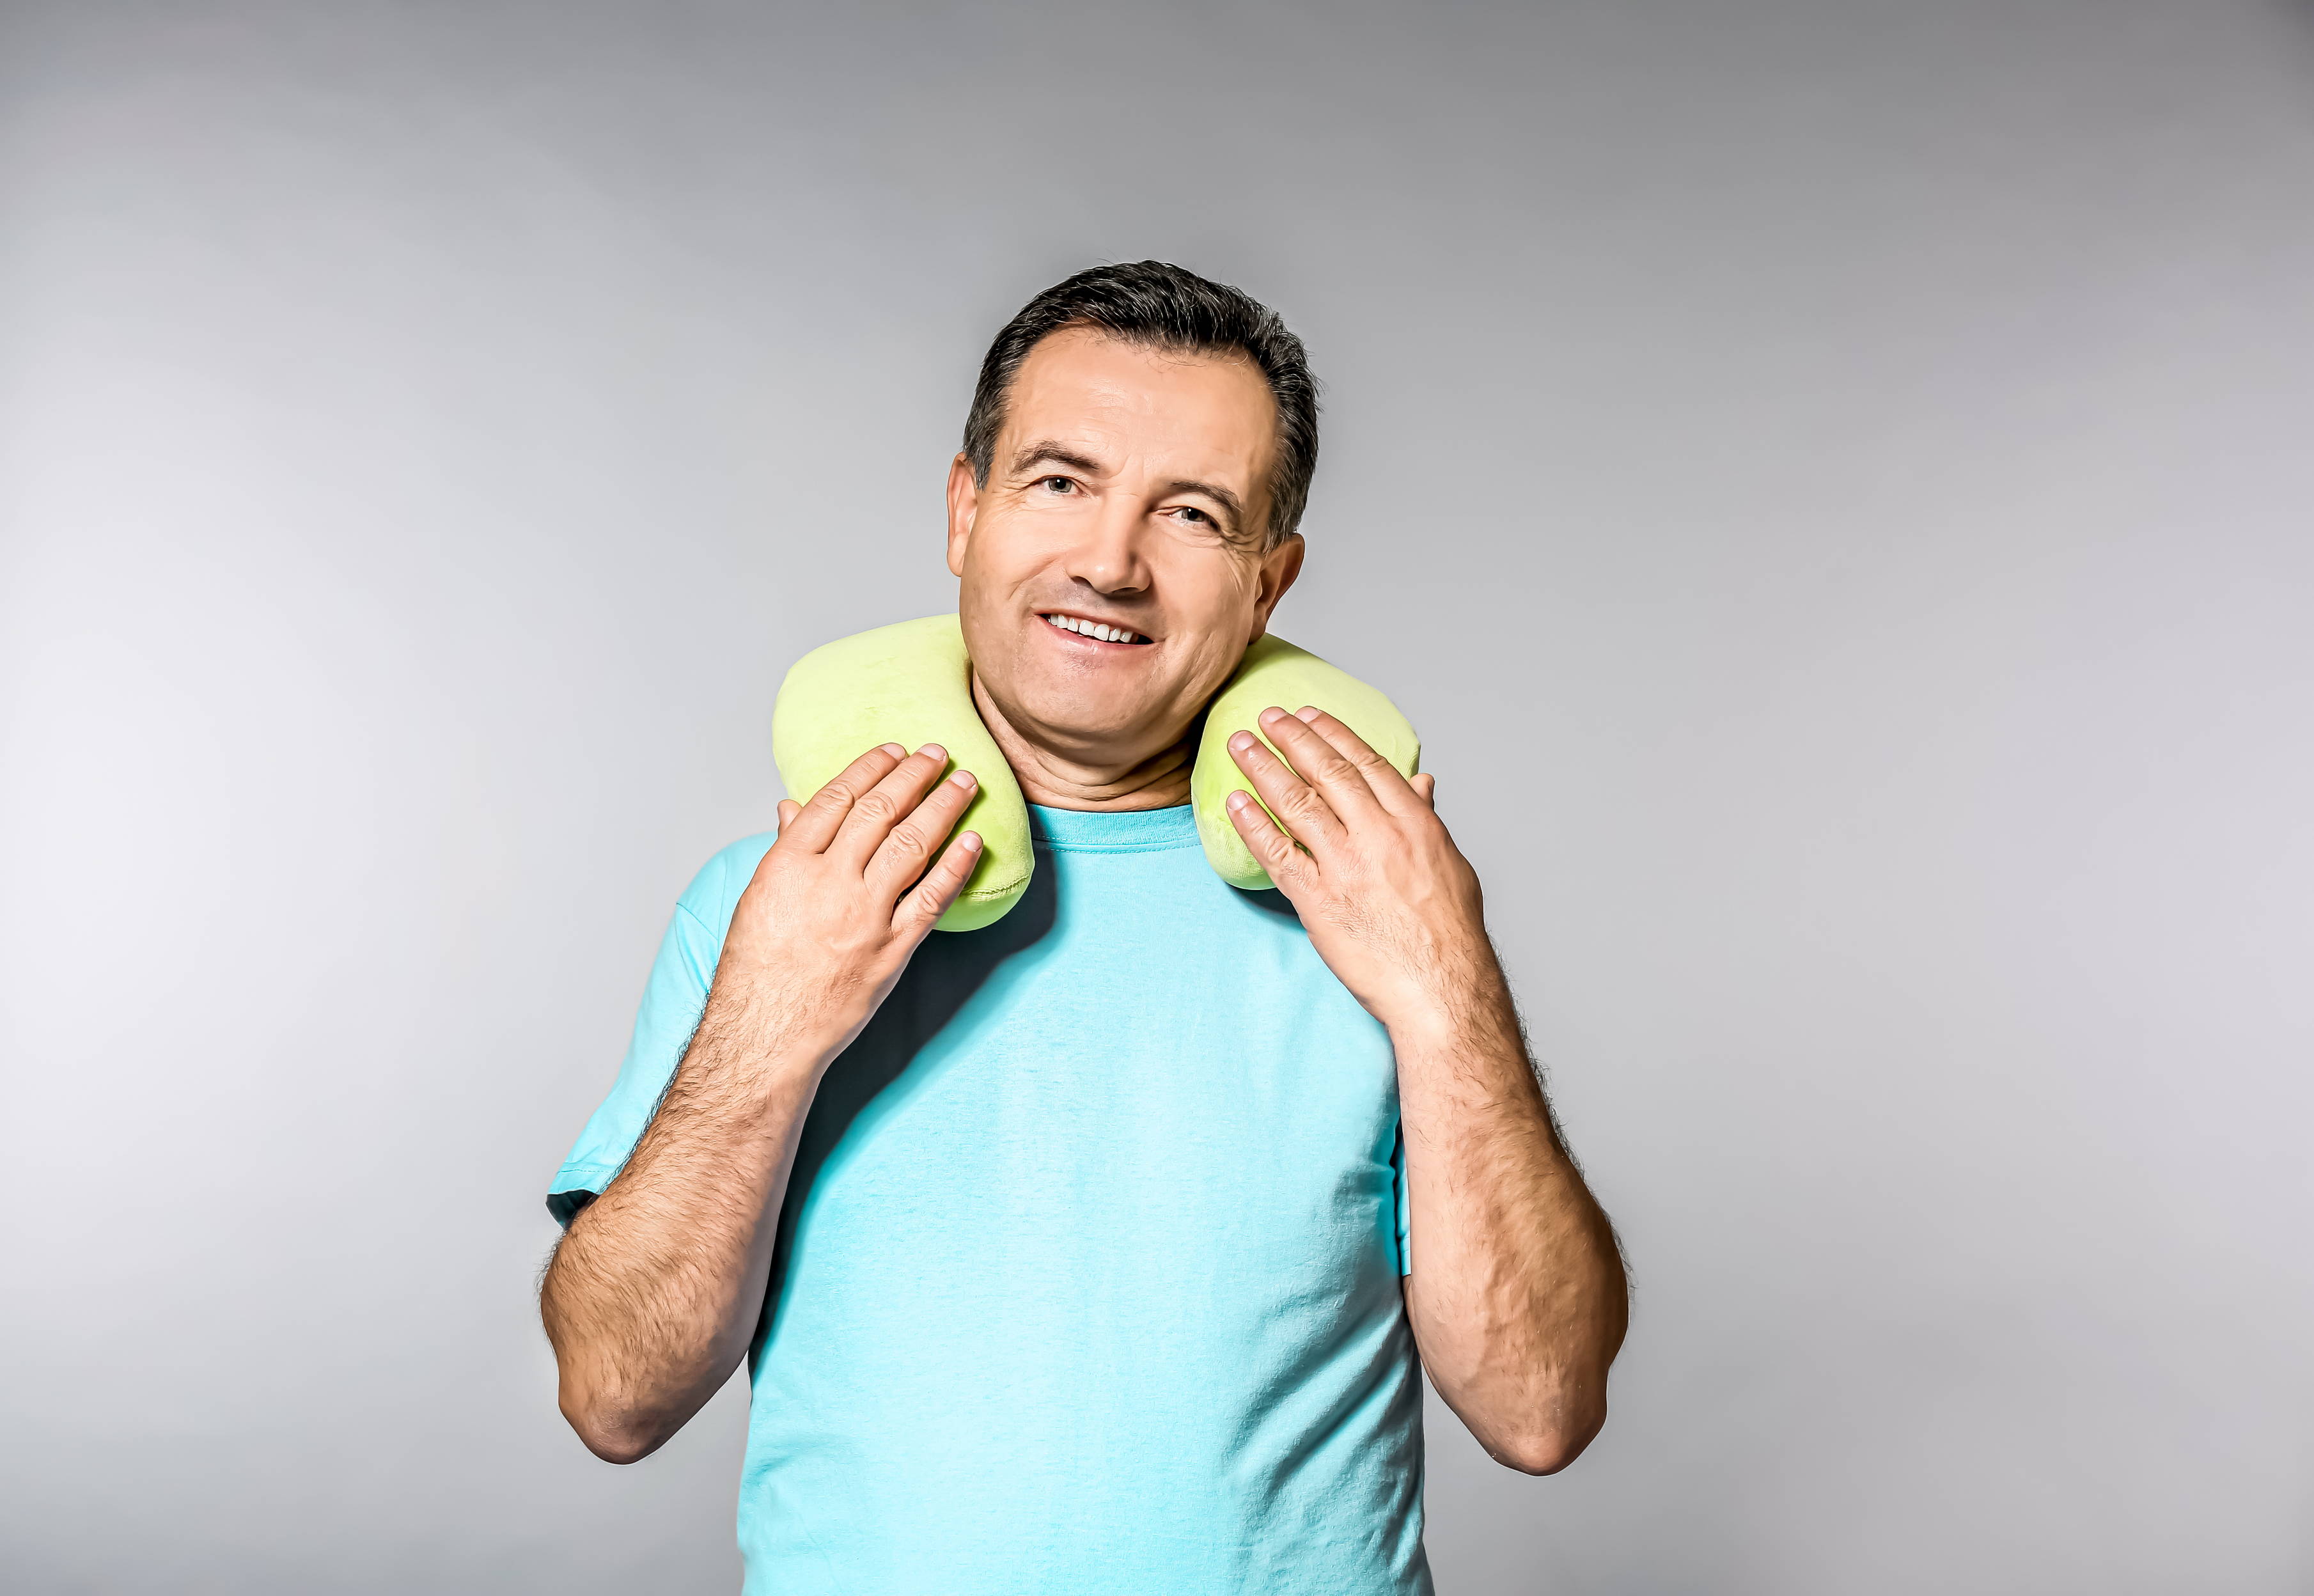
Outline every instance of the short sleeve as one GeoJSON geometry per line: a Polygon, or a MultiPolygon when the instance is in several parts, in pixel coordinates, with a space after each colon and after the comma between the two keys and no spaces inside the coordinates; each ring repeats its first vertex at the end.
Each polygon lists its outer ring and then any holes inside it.
{"type": "Polygon", "coordinates": [[[1395,1229],[1399,1273],[1403,1276],[1411,1273],[1409,1241],[1410,1216],[1410,1199],[1405,1168],[1404,1133],[1401,1126],[1391,1156],[1395,1194],[1396,1223],[1395,1229]]]}
{"type": "Polygon", "coordinates": [[[575,1215],[605,1189],[624,1165],[650,1120],[702,1016],[733,908],[773,838],[766,834],[735,843],[711,859],[677,902],[649,976],[623,1063],[609,1093],[592,1115],[548,1188],[547,1207],[559,1224],[567,1227],[575,1215]]]}

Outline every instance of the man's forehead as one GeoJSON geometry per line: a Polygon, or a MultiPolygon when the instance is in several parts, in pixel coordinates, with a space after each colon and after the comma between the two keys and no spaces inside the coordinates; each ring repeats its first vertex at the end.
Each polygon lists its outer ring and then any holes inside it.
{"type": "Polygon", "coordinates": [[[1067,442],[1090,453],[1195,456],[1202,470],[1228,467],[1253,481],[1266,472],[1276,433],[1276,405],[1259,367],[1241,353],[1203,354],[1146,347],[1085,328],[1070,328],[1042,339],[1025,359],[1011,388],[999,449],[1003,459],[1047,439],[1067,442]]]}

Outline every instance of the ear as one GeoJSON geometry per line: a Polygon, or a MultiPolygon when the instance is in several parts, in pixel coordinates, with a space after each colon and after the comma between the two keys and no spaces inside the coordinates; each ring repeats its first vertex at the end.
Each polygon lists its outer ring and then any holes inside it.
{"type": "Polygon", "coordinates": [[[1254,623],[1248,645],[1266,634],[1268,621],[1279,601],[1297,578],[1302,567],[1305,546],[1300,534],[1294,533],[1262,557],[1259,579],[1254,623]]]}
{"type": "Polygon", "coordinates": [[[966,551],[978,508],[979,489],[969,457],[960,452],[952,460],[947,488],[948,527],[948,565],[953,576],[961,578],[966,551]]]}

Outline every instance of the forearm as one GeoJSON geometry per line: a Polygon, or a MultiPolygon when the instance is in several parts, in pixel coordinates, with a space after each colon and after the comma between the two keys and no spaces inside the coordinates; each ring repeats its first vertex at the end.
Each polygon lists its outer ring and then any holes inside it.
{"type": "Polygon", "coordinates": [[[976,835],[952,836],[976,788],[961,770],[943,780],[946,751],[888,745],[862,754],[804,803],[782,802],[777,835],[732,911],[701,1022],[655,1114],[618,1177],[572,1221],[542,1283],[542,1315],[557,1355],[562,1411],[592,1451],[612,1461],[632,1461],[659,1446],[712,1396],[741,1358],[764,1307],[778,1221],[800,1131],[823,1071],[870,1019],[917,948],[963,886],[980,854],[976,835]]]}
{"type": "Polygon", "coordinates": [[[1259,722],[1291,767],[1250,733],[1232,736],[1228,746],[1262,800],[1234,795],[1229,811],[1242,841],[1293,903],[1314,946],[1349,991],[1388,1027],[1396,1052],[1410,1214],[1410,1269],[1404,1286],[1409,1318],[1432,1383],[1496,1458],[1530,1472],[1550,1472],[1573,1459],[1603,1423],[1605,1373],[1624,1334],[1625,1280],[1612,1232],[1557,1135],[1484,924],[1478,877],[1437,819],[1431,775],[1404,776],[1340,720],[1316,709],[1270,709],[1259,722]]]}
{"type": "Polygon", "coordinates": [[[1574,1459],[1604,1423],[1606,1371],[1623,1338],[1627,1305],[1624,1275],[1612,1228],[1559,1139],[1501,977],[1490,967],[1458,985],[1460,995],[1416,1024],[1394,1028],[1409,1190],[1411,1270],[1405,1284],[1409,1315],[1432,1383],[1497,1459],[1531,1472],[1550,1472],[1574,1459]]]}
{"type": "Polygon", "coordinates": [[[552,1258],[542,1293],[542,1312],[558,1358],[561,1410],[592,1451],[613,1461],[632,1461],[663,1444],[719,1389],[743,1355],[764,1302],[779,1213],[798,1138],[823,1067],[819,1050],[790,1041],[790,1028],[720,983],[702,1023],[631,1159],[603,1195],[577,1216],[552,1258]]]}

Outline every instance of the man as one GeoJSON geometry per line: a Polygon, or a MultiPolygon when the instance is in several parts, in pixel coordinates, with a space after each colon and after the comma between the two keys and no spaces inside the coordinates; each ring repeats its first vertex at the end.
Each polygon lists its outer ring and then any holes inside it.
{"type": "Polygon", "coordinates": [[[975,788],[938,747],[870,749],[807,805],[781,804],[778,832],[718,854],[678,902],[619,1081],[557,1178],[549,1204],[568,1226],[543,1288],[565,1415],[598,1456],[626,1463],[660,1446],[752,1353],[753,1399],[738,1517],[750,1592],[1415,1592],[1430,1589],[1421,1541],[1419,1364],[1492,1456],[1533,1474],[1559,1469],[1597,1433],[1627,1305],[1614,1237],[1557,1135],[1481,919],[1479,884],[1432,810],[1432,777],[1402,778],[1332,717],[1279,705],[1232,753],[1292,838],[1248,800],[1231,817],[1279,890],[1240,893],[1205,865],[1188,799],[1199,718],[1296,578],[1316,438],[1315,390],[1299,340],[1250,298],[1174,267],[1152,262],[1084,271],[1032,300],[991,348],[949,484],[949,551],[978,710],[1029,799],[1041,857],[1028,897],[984,930],[926,935],[971,870],[978,839],[951,834],[975,788]]]}

